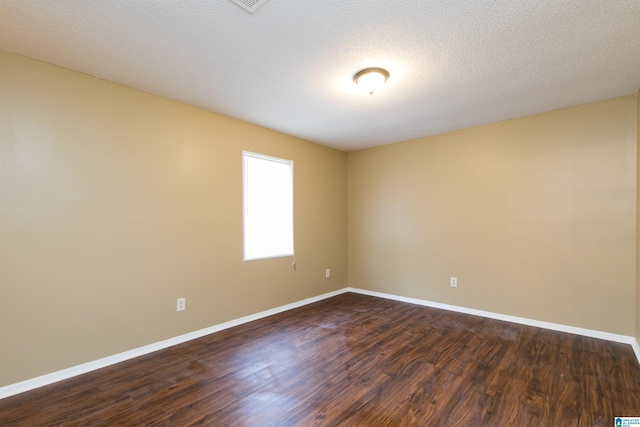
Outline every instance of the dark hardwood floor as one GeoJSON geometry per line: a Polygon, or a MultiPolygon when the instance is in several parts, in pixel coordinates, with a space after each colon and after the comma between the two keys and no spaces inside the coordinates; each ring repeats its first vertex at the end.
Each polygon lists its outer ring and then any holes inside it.
{"type": "Polygon", "coordinates": [[[292,426],[614,426],[614,416],[640,416],[640,367],[631,346],[350,293],[266,318],[27,393],[0,400],[0,426],[292,426]]]}

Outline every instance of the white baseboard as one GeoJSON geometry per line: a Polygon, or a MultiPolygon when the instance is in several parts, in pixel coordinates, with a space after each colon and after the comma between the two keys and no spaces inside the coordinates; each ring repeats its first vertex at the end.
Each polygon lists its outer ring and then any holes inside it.
{"type": "Polygon", "coordinates": [[[606,340],[631,345],[640,364],[640,347],[635,337],[570,326],[548,322],[491,312],[435,302],[372,291],[349,287],[346,291],[355,293],[425,306],[478,316],[536,327],[606,340]]]}
{"type": "Polygon", "coordinates": [[[612,341],[631,345],[640,364],[640,346],[635,338],[627,336],[552,323],[451,305],[355,288],[348,287],[324,294],[236,319],[196,331],[86,363],[17,383],[8,385],[0,388],[0,399],[2,399],[96,370],[195,339],[220,331],[316,302],[345,293],[350,292],[425,306],[500,320],[537,327],[612,341]]]}
{"type": "Polygon", "coordinates": [[[639,363],[640,363],[640,345],[637,339],[633,339],[633,341],[631,344],[632,347],[637,358],[639,363]]]}
{"type": "Polygon", "coordinates": [[[347,287],[339,290],[317,296],[250,315],[165,340],[93,361],[20,382],[0,387],[0,399],[2,399],[86,373],[125,361],[198,338],[226,329],[286,311],[297,308],[347,292],[347,287]]]}

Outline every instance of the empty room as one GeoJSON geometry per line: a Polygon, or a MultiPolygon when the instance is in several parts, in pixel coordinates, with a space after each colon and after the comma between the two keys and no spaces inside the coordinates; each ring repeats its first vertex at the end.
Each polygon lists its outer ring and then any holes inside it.
{"type": "Polygon", "coordinates": [[[640,190],[640,0],[426,1],[367,0],[363,2],[258,0],[0,0],[0,426],[628,426],[640,424],[640,256],[638,235],[640,190]]]}

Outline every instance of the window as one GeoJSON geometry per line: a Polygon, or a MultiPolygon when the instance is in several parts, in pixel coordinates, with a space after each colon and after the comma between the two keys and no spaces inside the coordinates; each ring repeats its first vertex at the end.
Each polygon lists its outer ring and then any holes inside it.
{"type": "Polygon", "coordinates": [[[243,193],[244,215],[244,260],[252,260],[288,256],[294,255],[293,224],[293,161],[243,151],[243,193]]]}

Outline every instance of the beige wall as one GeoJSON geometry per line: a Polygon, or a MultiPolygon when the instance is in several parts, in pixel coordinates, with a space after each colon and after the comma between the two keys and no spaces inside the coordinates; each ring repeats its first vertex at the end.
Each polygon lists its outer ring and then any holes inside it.
{"type": "MultiPolygon", "coordinates": [[[[640,341],[640,271],[639,273],[640,265],[640,211],[640,173],[637,173],[636,196],[636,213],[637,217],[636,234],[636,311],[636,337],[639,343],[640,341]]],[[[640,145],[640,90],[639,90],[636,97],[637,101],[637,106],[636,110],[637,114],[636,126],[637,138],[637,145],[640,145]]],[[[637,149],[637,153],[638,157],[637,161],[637,165],[640,165],[640,149],[637,149]]]]}
{"type": "Polygon", "coordinates": [[[335,150],[33,60],[0,52],[0,340],[0,386],[13,383],[341,288],[347,285],[347,235],[346,154],[335,150]],[[293,272],[290,258],[242,262],[242,149],[295,160],[295,242],[298,270],[293,272]],[[187,297],[187,311],[178,313],[175,309],[177,297],[187,297]],[[332,277],[326,280],[324,268],[332,269],[332,277]]]}
{"type": "Polygon", "coordinates": [[[356,152],[348,153],[349,235],[349,286],[557,323],[627,335],[635,334],[636,127],[636,99],[634,95],[356,152]],[[449,276],[458,277],[458,288],[449,287],[449,276]]]}

